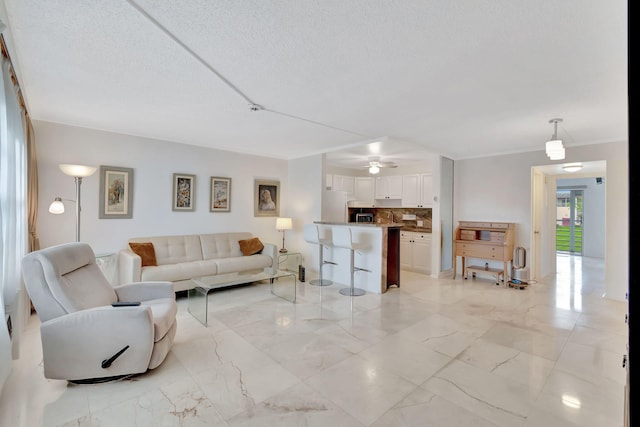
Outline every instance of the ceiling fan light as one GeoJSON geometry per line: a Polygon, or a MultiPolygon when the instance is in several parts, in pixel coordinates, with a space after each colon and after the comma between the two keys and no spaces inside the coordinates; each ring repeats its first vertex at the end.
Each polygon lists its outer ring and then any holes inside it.
{"type": "Polygon", "coordinates": [[[563,170],[570,173],[576,172],[580,170],[584,167],[581,163],[569,163],[562,166],[563,170]]]}
{"type": "Polygon", "coordinates": [[[371,174],[375,174],[379,173],[380,170],[378,166],[374,165],[371,165],[369,168],[369,173],[371,174]]]}

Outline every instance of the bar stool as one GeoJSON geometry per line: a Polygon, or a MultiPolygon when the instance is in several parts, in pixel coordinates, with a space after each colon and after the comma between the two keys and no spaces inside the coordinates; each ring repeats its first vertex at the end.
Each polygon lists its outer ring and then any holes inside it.
{"type": "Polygon", "coordinates": [[[319,279],[310,280],[309,284],[317,286],[326,286],[334,284],[331,280],[323,279],[323,273],[322,275],[323,266],[327,264],[338,265],[333,262],[324,260],[323,253],[323,249],[325,245],[328,246],[332,245],[331,239],[320,238],[318,226],[313,224],[305,224],[303,227],[304,240],[308,243],[317,244],[319,247],[319,279]]]}
{"type": "Polygon", "coordinates": [[[352,237],[351,229],[347,227],[334,227],[332,231],[333,245],[335,247],[345,248],[350,250],[350,287],[341,289],[339,291],[341,295],[356,296],[364,295],[367,292],[363,289],[357,288],[354,287],[354,275],[356,271],[363,271],[370,272],[370,270],[354,266],[355,252],[368,248],[368,244],[353,242],[352,237]]]}

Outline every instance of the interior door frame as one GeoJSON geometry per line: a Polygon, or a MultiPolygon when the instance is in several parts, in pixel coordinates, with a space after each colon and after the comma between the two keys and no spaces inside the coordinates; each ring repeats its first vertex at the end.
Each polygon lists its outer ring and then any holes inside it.
{"type": "MultiPolygon", "coordinates": [[[[606,170],[597,173],[573,174],[569,177],[565,174],[547,174],[543,169],[549,165],[531,166],[531,190],[530,239],[531,253],[528,260],[528,264],[530,268],[530,279],[539,280],[548,275],[556,273],[556,196],[558,179],[571,178],[594,178],[606,176],[606,170]],[[544,191],[539,191],[540,187],[544,191]],[[536,235],[535,231],[540,231],[536,235]]],[[[606,243],[608,239],[605,233],[605,269],[606,267],[606,243]]],[[[608,202],[605,194],[605,213],[608,202]]],[[[583,254],[584,252],[584,240],[583,242],[583,254]]]]}

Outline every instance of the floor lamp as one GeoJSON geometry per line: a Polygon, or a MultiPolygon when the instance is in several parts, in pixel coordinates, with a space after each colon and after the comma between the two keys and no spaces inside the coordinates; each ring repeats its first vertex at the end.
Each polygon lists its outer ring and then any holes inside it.
{"type": "MultiPolygon", "coordinates": [[[[76,191],[76,200],[64,200],[74,202],[76,206],[76,242],[80,242],[81,204],[81,190],[82,178],[90,176],[95,172],[97,168],[89,166],[66,164],[60,164],[59,167],[65,175],[75,177],[76,191]]],[[[53,214],[62,214],[65,210],[63,201],[60,197],[56,197],[49,207],[49,212],[53,214]]]]}

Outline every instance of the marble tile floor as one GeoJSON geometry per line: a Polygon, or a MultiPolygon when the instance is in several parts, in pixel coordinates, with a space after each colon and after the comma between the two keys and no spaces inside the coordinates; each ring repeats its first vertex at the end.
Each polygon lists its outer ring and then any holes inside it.
{"type": "Polygon", "coordinates": [[[320,288],[299,282],[297,303],[293,304],[270,294],[268,285],[258,284],[215,293],[209,308],[209,325],[205,327],[188,314],[186,297],[179,298],[178,331],[171,353],[159,368],[126,380],[102,384],[78,385],[43,378],[38,316],[32,316],[23,340],[21,357],[15,363],[0,400],[0,427],[61,426],[214,426],[348,426],[469,426],[622,427],[626,371],[620,366],[628,338],[624,317],[628,304],[602,298],[604,272],[601,260],[558,255],[558,274],[522,290],[495,285],[490,277],[465,280],[438,279],[403,271],[401,288],[391,288],[386,294],[351,297],[339,295],[340,284],[320,288]]]}

